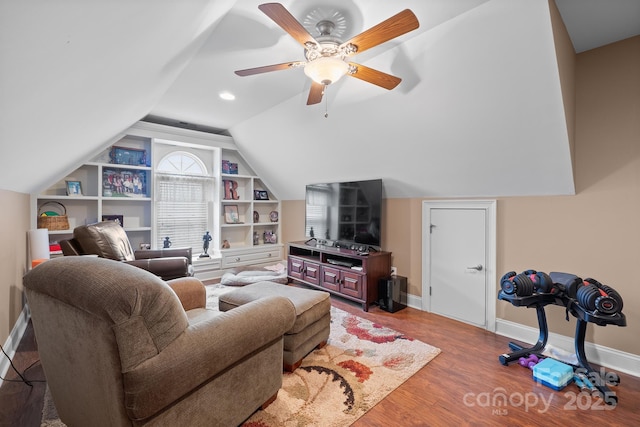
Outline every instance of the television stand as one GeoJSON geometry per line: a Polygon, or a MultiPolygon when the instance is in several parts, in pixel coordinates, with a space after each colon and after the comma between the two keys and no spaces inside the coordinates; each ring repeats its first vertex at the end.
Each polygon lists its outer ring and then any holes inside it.
{"type": "Polygon", "coordinates": [[[378,300],[378,281],[391,275],[391,253],[382,251],[362,253],[352,249],[330,246],[317,245],[312,248],[306,241],[288,243],[288,277],[292,280],[311,287],[316,288],[347,299],[361,303],[364,311],[368,311],[369,306],[378,300]]]}

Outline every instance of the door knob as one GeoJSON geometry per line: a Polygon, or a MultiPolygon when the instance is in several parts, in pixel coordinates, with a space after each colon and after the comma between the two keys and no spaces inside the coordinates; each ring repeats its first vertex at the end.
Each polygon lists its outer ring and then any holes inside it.
{"type": "Polygon", "coordinates": [[[468,267],[466,268],[469,269],[473,269],[478,271],[482,271],[483,267],[481,264],[476,265],[478,266],[468,267]]]}

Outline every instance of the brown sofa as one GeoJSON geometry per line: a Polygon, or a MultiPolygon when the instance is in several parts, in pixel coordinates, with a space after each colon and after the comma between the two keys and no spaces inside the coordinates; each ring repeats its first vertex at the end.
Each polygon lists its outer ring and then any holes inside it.
{"type": "Polygon", "coordinates": [[[74,229],[72,239],[60,241],[64,256],[77,255],[93,255],[118,261],[122,261],[151,272],[165,280],[170,280],[175,278],[193,276],[192,253],[192,248],[172,248],[153,250],[133,250],[127,235],[122,226],[113,221],[103,221],[92,224],[79,226],[74,229]]]}
{"type": "Polygon", "coordinates": [[[232,426],[240,424],[256,410],[274,399],[282,384],[283,334],[294,325],[295,309],[288,299],[281,297],[264,298],[225,313],[205,309],[204,285],[195,278],[183,278],[167,283],[146,271],[121,262],[91,257],[61,257],[43,263],[26,274],[24,282],[41,360],[50,390],[61,420],[69,426],[138,426],[147,425],[232,426]]]}

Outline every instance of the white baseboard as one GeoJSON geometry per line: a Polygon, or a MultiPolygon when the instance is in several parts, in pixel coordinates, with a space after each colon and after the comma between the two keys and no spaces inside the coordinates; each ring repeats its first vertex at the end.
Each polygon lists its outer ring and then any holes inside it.
{"type": "MultiPolygon", "coordinates": [[[[625,352],[592,343],[585,342],[585,354],[588,361],[614,370],[638,377],[640,377],[640,356],[635,354],[625,352]]],[[[539,333],[538,329],[502,319],[496,319],[496,334],[508,337],[521,342],[529,344],[535,343],[538,339],[539,333]]],[[[547,346],[552,346],[560,349],[575,355],[575,349],[574,338],[550,332],[547,342],[547,346]]],[[[509,348],[504,350],[509,353],[509,348]]]]}
{"type": "Polygon", "coordinates": [[[422,300],[421,296],[411,295],[413,294],[407,294],[407,306],[415,309],[422,310],[422,300]]]}
{"type": "MultiPolygon", "coordinates": [[[[10,334],[2,347],[9,357],[9,360],[4,354],[0,354],[0,377],[4,379],[11,365],[10,362],[14,357],[20,342],[27,327],[30,315],[27,304],[25,305],[10,334]]],[[[0,378],[0,387],[3,382],[0,378]]]]}

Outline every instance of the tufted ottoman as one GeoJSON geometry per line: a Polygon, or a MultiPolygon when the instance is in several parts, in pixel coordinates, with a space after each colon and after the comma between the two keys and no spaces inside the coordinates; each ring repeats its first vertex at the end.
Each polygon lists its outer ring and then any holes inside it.
{"type": "Polygon", "coordinates": [[[239,288],[219,296],[219,311],[227,311],[260,298],[276,295],[288,298],[295,305],[296,320],[293,326],[284,336],[284,346],[283,361],[284,369],[292,372],[301,364],[303,357],[316,348],[321,348],[326,344],[330,329],[330,312],[331,304],[328,292],[306,289],[267,281],[262,281],[239,288]]]}

